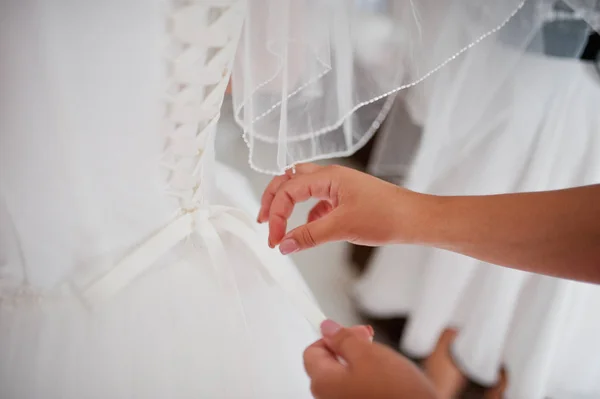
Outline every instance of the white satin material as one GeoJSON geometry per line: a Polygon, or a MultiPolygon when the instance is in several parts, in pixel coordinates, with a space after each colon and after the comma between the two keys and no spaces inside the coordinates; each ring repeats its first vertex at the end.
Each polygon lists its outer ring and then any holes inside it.
{"type": "MultiPolygon", "coordinates": [[[[269,250],[265,243],[257,239],[257,232],[253,227],[253,223],[242,210],[230,207],[213,205],[212,206],[195,208],[187,211],[147,240],[142,246],[130,254],[99,280],[94,282],[81,293],[87,303],[92,305],[108,300],[126,287],[159,259],[164,254],[186,238],[187,245],[194,245],[193,241],[200,239],[200,246],[205,248],[209,253],[212,265],[224,286],[230,285],[232,280],[224,264],[226,248],[219,236],[219,232],[227,232],[244,242],[258,260],[255,264],[266,278],[281,287],[290,301],[311,324],[318,333],[321,324],[326,318],[319,308],[306,294],[300,285],[289,279],[279,271],[278,265],[273,263],[270,255],[265,253],[269,250]]],[[[234,283],[229,292],[233,294],[238,293],[234,283]]]]}

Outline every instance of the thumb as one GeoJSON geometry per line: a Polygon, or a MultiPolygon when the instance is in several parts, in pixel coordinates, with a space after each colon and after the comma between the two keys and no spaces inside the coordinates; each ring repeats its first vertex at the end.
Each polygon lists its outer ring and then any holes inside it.
{"type": "Polygon", "coordinates": [[[324,340],[330,350],[339,356],[351,363],[361,358],[364,354],[372,349],[371,343],[373,335],[372,328],[365,326],[357,326],[350,328],[344,328],[329,319],[322,323],[321,328],[324,340]]]}
{"type": "Polygon", "coordinates": [[[325,216],[319,219],[300,226],[287,233],[279,245],[280,252],[285,255],[317,246],[327,242],[336,240],[341,226],[336,220],[336,209],[325,216]]]}

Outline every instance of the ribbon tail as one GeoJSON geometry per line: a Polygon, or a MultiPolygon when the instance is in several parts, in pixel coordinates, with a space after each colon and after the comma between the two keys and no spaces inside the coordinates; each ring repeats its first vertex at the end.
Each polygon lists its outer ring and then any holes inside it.
{"type": "Polygon", "coordinates": [[[226,249],[218,230],[218,218],[214,221],[210,212],[197,219],[194,229],[193,239],[203,241],[204,249],[208,254],[213,271],[220,286],[221,296],[217,299],[219,306],[218,311],[226,315],[224,322],[220,327],[221,333],[227,343],[223,353],[223,359],[226,365],[230,362],[243,362],[243,376],[251,375],[254,366],[251,361],[252,357],[251,352],[250,328],[242,297],[233,266],[228,262],[226,249]]]}
{"type": "Polygon", "coordinates": [[[218,280],[227,296],[232,302],[232,309],[237,308],[243,322],[245,328],[249,330],[248,322],[239,287],[233,268],[226,261],[227,252],[223,243],[212,221],[207,218],[200,224],[196,226],[197,232],[204,242],[212,264],[213,268],[218,280]]]}
{"type": "Polygon", "coordinates": [[[271,250],[257,239],[256,231],[233,216],[226,214],[221,214],[219,222],[219,227],[229,232],[243,241],[248,248],[252,251],[257,258],[262,272],[270,277],[274,282],[280,286],[290,303],[297,308],[316,331],[320,331],[320,326],[326,317],[314,300],[310,297],[300,284],[293,280],[283,273],[283,269],[273,261],[271,250]]]}
{"type": "Polygon", "coordinates": [[[245,326],[247,328],[247,320],[240,292],[234,271],[226,261],[226,250],[217,230],[222,229],[239,238],[251,250],[258,260],[259,270],[266,278],[280,287],[291,304],[297,308],[317,332],[326,317],[315,302],[298,282],[290,278],[278,264],[274,262],[269,248],[258,240],[256,232],[243,213],[231,208],[221,207],[214,207],[205,218],[198,218],[198,214],[188,213],[179,217],[157,232],[105,274],[82,289],[73,287],[76,294],[88,305],[104,301],[115,295],[147,270],[154,262],[187,237],[196,233],[204,243],[212,263],[213,268],[228,297],[235,301],[245,326]]]}
{"type": "Polygon", "coordinates": [[[191,233],[192,216],[188,214],[184,214],[150,237],[141,247],[134,251],[123,259],[104,275],[90,284],[80,292],[79,296],[88,305],[104,301],[110,298],[124,288],[140,275],[158,259],[191,233]]]}

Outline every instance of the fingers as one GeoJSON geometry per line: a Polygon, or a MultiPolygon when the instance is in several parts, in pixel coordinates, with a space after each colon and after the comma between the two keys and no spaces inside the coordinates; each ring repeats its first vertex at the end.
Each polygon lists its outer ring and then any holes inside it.
{"type": "Polygon", "coordinates": [[[324,373],[335,373],[343,371],[343,367],[339,362],[335,354],[328,349],[324,341],[321,339],[309,346],[304,352],[303,358],[304,362],[304,366],[307,373],[311,377],[317,374],[324,373]]]}
{"type": "Polygon", "coordinates": [[[332,321],[328,320],[322,324],[322,330],[324,338],[316,342],[307,348],[304,353],[304,365],[307,373],[311,380],[311,391],[315,397],[348,397],[348,383],[353,380],[352,370],[344,357],[331,350],[327,342],[329,334],[333,333],[335,336],[343,331],[347,331],[351,335],[364,342],[369,343],[372,337],[373,331],[370,326],[356,326],[349,329],[344,329],[338,324],[332,321]]]}
{"type": "Polygon", "coordinates": [[[324,200],[316,204],[311,210],[308,215],[307,221],[308,223],[313,222],[325,216],[333,210],[333,205],[328,201],[324,200]]]}
{"type": "Polygon", "coordinates": [[[331,397],[330,392],[335,392],[341,386],[345,386],[344,379],[347,373],[347,367],[340,363],[337,356],[329,350],[323,340],[319,340],[306,349],[303,356],[305,369],[311,381],[311,391],[315,398],[322,397],[331,397]]]}
{"type": "MultiPolygon", "coordinates": [[[[257,220],[260,224],[268,221],[271,204],[277,192],[282,184],[291,179],[294,175],[290,169],[283,175],[274,177],[265,189],[261,198],[261,208],[257,220]]],[[[295,175],[315,172],[323,168],[315,164],[308,163],[306,164],[300,164],[295,166],[295,175]]]]}
{"type": "Polygon", "coordinates": [[[286,173],[288,173],[292,174],[294,169],[296,175],[300,175],[304,174],[313,173],[317,171],[321,170],[325,167],[314,163],[301,163],[303,164],[298,164],[294,166],[293,170],[289,169],[286,173]]]}
{"type": "Polygon", "coordinates": [[[366,342],[372,342],[374,337],[374,331],[372,327],[368,325],[358,325],[360,326],[356,326],[350,327],[350,330],[359,338],[365,341],[366,342]]]}
{"type": "MultiPolygon", "coordinates": [[[[339,218],[339,214],[334,210],[325,217],[298,227],[286,234],[279,244],[280,251],[284,256],[298,251],[308,249],[327,242],[335,241],[341,237],[342,233],[338,222],[339,218]]],[[[277,234],[281,232],[285,233],[285,227],[281,227],[281,230],[276,230],[277,234]]]]}
{"type": "Polygon", "coordinates": [[[282,175],[274,177],[265,189],[261,198],[261,208],[260,208],[257,220],[259,223],[263,223],[267,221],[269,217],[269,213],[272,202],[280,186],[291,178],[291,176],[287,174],[282,175]]]}
{"type": "Polygon", "coordinates": [[[310,380],[310,390],[315,398],[326,397],[332,397],[332,393],[339,391],[339,387],[346,386],[345,378],[348,373],[347,367],[340,362],[337,356],[328,349],[324,341],[321,339],[304,350],[304,368],[310,380]]]}
{"type": "Polygon", "coordinates": [[[321,324],[324,341],[329,349],[347,361],[350,365],[358,361],[371,351],[373,347],[371,344],[372,338],[372,329],[366,326],[362,326],[350,328],[344,328],[332,321],[328,320],[321,324]]]}
{"type": "MultiPolygon", "coordinates": [[[[296,203],[305,201],[311,198],[316,198],[324,200],[330,200],[331,186],[331,177],[324,173],[298,174],[292,179],[281,184],[270,205],[269,220],[269,241],[272,246],[278,245],[285,235],[287,227],[287,220],[291,215],[296,203]]],[[[313,223],[320,223],[322,219],[313,223]]],[[[317,244],[323,241],[316,241],[317,244]]]]}
{"type": "MultiPolygon", "coordinates": [[[[349,328],[352,332],[360,338],[366,341],[372,342],[374,337],[374,330],[372,326],[368,325],[358,325],[349,328]]],[[[341,325],[334,321],[330,320],[325,320],[321,325],[321,332],[323,336],[327,339],[331,338],[336,335],[339,331],[343,329],[341,325]]]]}

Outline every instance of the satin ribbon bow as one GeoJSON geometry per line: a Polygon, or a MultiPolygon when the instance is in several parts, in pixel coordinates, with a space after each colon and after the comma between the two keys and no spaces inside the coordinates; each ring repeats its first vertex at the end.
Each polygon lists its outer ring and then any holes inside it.
{"type": "Polygon", "coordinates": [[[144,272],[157,260],[180,242],[197,233],[204,243],[215,271],[222,281],[231,282],[235,277],[227,264],[225,247],[218,232],[227,232],[241,240],[252,252],[259,262],[250,262],[258,266],[262,275],[281,288],[289,300],[303,315],[317,331],[325,316],[316,304],[303,289],[301,285],[287,276],[281,266],[274,262],[271,251],[259,238],[252,222],[243,211],[231,207],[212,205],[186,210],[179,216],[156,233],[103,276],[79,293],[89,306],[109,299],[123,289],[144,272]]]}

